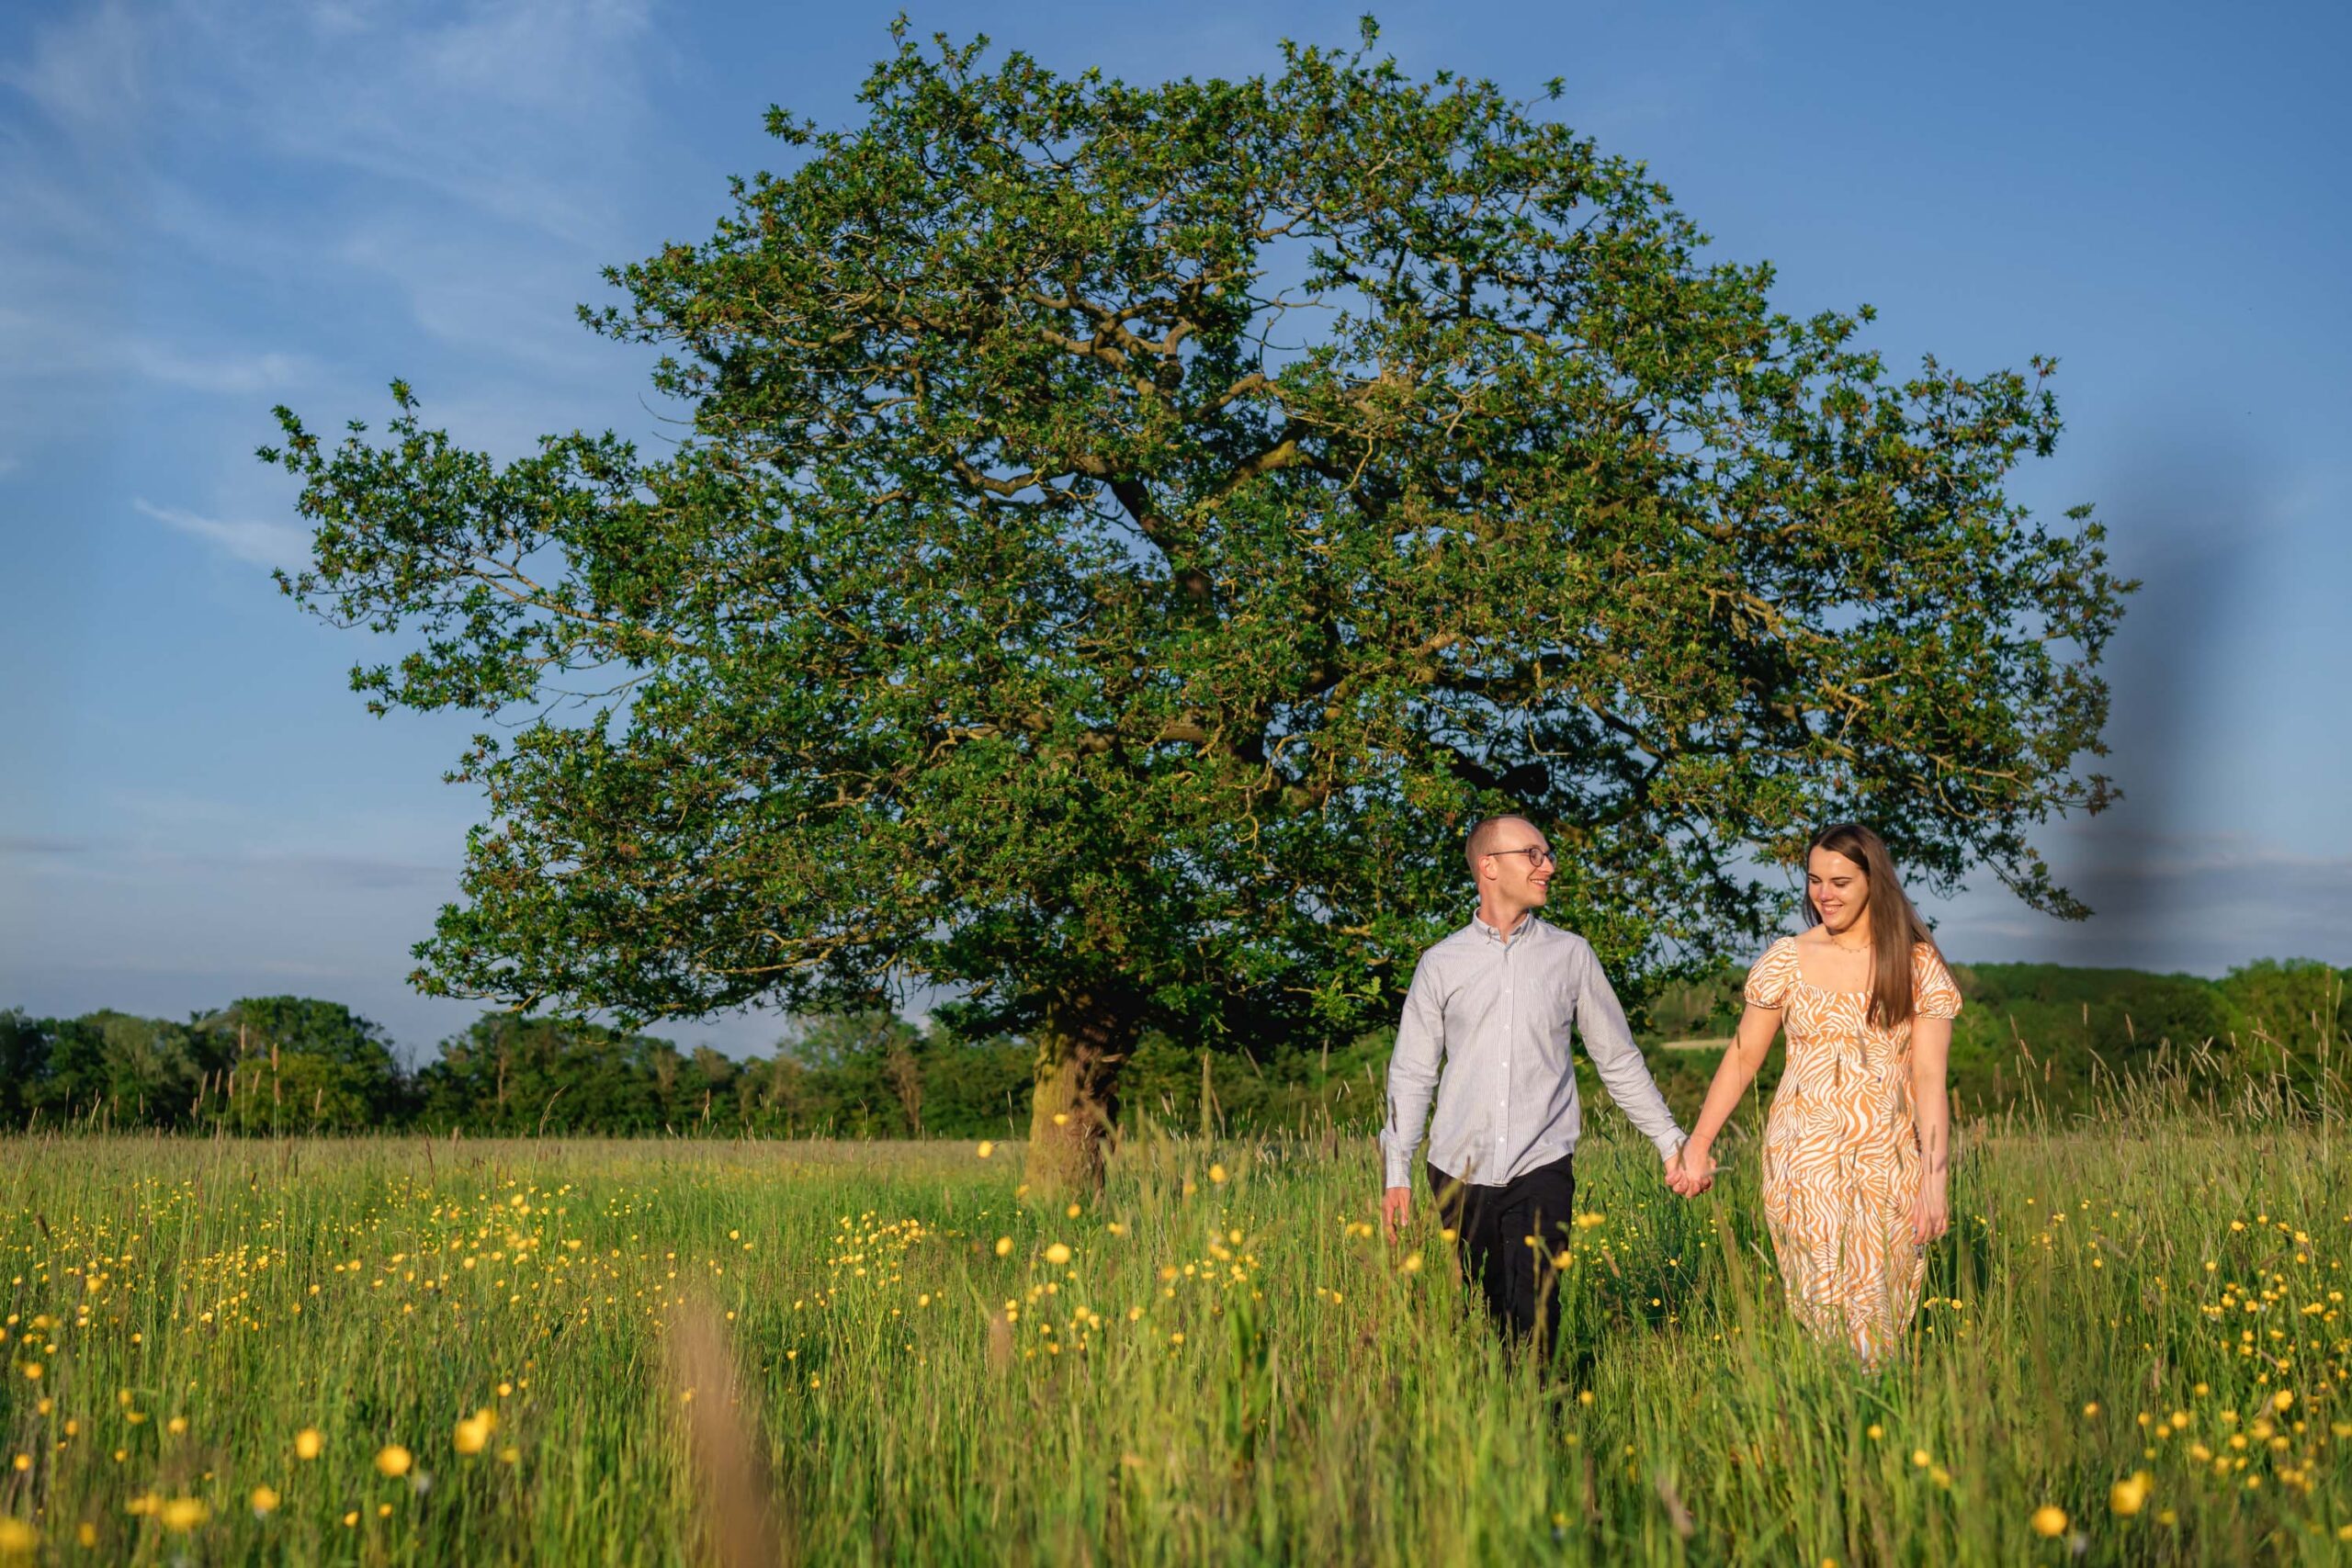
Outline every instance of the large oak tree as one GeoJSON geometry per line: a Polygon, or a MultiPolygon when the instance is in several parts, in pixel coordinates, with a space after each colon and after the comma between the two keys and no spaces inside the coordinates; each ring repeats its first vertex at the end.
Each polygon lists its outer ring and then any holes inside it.
{"type": "Polygon", "coordinates": [[[1032,1172],[1060,1182],[1095,1179],[1120,1057],[1148,1026],[1231,1043],[1351,1028],[1387,1010],[1416,948],[1463,917],[1460,834],[1476,815],[1510,807],[1544,824],[1565,853],[1553,908],[1629,977],[1711,955],[1765,930],[1785,899],[1784,861],[1824,818],[1867,818],[1935,886],[1984,866],[2044,909],[2077,913],[2028,842],[2034,823],[2105,802],[2097,660],[2121,601],[2086,510],[2038,521],[2003,486],[2060,428],[2046,371],[1894,376],[1856,339],[1869,311],[1793,319],[1771,308],[1770,269],[1703,261],[1703,238],[1644,172],[1486,82],[1407,75],[1359,51],[1285,47],[1278,75],[1140,86],[902,35],[862,90],[863,121],[827,132],[772,110],[793,172],[739,181],[713,235],[608,274],[627,303],[585,314],[610,338],[654,346],[682,439],[656,449],[576,432],[503,465],[426,426],[406,386],[387,432],[324,443],[285,410],[276,460],[299,477],[316,557],[286,588],[320,615],[407,637],[402,656],[354,672],[374,706],[519,716],[468,750],[455,774],[486,791],[461,888],[418,952],[426,990],[642,1021],[767,1003],[807,1009],[927,984],[1036,1043],[1032,1172]]]}

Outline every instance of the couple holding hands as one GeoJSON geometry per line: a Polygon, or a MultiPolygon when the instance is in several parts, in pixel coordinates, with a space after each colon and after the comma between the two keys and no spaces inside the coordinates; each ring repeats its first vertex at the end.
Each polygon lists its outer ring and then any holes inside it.
{"type": "Polygon", "coordinates": [[[1742,1019],[1686,1140],[1650,1076],[1589,942],[1538,918],[1556,862],[1540,829],[1522,817],[1502,816],[1479,822],[1465,845],[1480,903],[1472,922],[1422,953],[1408,993],[1387,1077],[1383,1218],[1391,1239],[1411,1211],[1411,1165],[1434,1094],[1427,1177],[1440,1213],[1498,1325],[1548,1357],[1557,1329],[1552,1258],[1575,1216],[1573,1159],[1581,1122],[1570,1038],[1578,1033],[1603,1085],[1662,1156],[1668,1185],[1688,1199],[1713,1186],[1712,1145],[1783,1030],[1789,1054],[1762,1139],[1762,1201],[1792,1311],[1808,1329],[1875,1367],[1898,1345],[1918,1305],[1927,1245],[1948,1229],[1951,1120],[1945,1066],[1961,995],[1875,831],[1853,823],[1827,828],[1811,841],[1804,866],[1812,928],[1772,943],[1748,972],[1742,1019]]]}

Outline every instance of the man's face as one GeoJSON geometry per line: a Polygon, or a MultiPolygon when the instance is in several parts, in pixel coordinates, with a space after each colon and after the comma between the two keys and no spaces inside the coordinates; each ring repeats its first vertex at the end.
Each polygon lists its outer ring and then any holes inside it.
{"type": "Polygon", "coordinates": [[[1557,867],[1544,836],[1530,826],[1511,821],[1501,828],[1496,848],[1484,857],[1484,864],[1491,868],[1495,890],[1506,902],[1531,907],[1542,906],[1548,897],[1548,886],[1557,867]]]}

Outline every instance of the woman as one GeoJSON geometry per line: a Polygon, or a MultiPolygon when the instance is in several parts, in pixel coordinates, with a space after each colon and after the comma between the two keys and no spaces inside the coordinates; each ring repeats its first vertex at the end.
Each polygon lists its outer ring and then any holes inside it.
{"type": "Polygon", "coordinates": [[[1841,823],[1816,835],[1805,857],[1808,904],[1816,924],[1799,936],[1775,941],[1749,971],[1737,1035],[1718,1068],[1672,1184],[1687,1197],[1713,1185],[1712,1145],[1759,1069],[1777,1031],[1787,1028],[1789,1057],[1765,1125],[1762,1185],[1766,1215],[1792,1312],[1815,1334],[1848,1345],[1866,1365],[1878,1365],[1898,1342],[1916,1311],[1925,1270],[1925,1245],[1947,1232],[1951,1115],[1945,1078],[1951,1029],[1962,998],[1929,934],[1902,888],[1883,841],[1868,827],[1841,823]]]}

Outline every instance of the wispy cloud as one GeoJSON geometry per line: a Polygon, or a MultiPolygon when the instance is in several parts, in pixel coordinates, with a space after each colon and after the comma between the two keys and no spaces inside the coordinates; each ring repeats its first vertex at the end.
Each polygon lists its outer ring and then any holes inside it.
{"type": "Polygon", "coordinates": [[[20,62],[0,62],[0,85],[26,96],[50,118],[85,135],[110,135],[131,123],[144,96],[143,66],[148,33],[141,18],[121,4],[105,4],[35,34],[28,58],[20,62]]]}
{"type": "Polygon", "coordinates": [[[661,157],[663,130],[650,108],[646,77],[670,56],[638,0],[460,0],[453,6],[358,0],[328,8],[263,0],[170,0],[149,7],[107,3],[35,28],[19,59],[0,73],[0,275],[12,278],[10,309],[0,309],[0,423],[41,440],[85,427],[94,409],[136,386],[223,400],[211,423],[244,420],[253,400],[297,384],[371,384],[431,362],[411,350],[389,363],[322,364],[285,340],[382,355],[400,315],[469,364],[467,378],[528,409],[581,384],[593,344],[571,316],[574,301],[598,293],[597,267],[647,248],[628,210],[646,186],[630,173],[661,157]],[[198,308],[156,316],[157,283],[198,290],[198,308]]]}
{"type": "Polygon", "coordinates": [[[278,351],[207,350],[160,342],[119,331],[92,333],[70,312],[44,313],[0,308],[0,352],[6,355],[8,376],[18,380],[49,384],[104,383],[115,386],[141,383],[243,399],[292,387],[315,374],[313,364],[303,355],[278,351]]]}
{"type": "Polygon", "coordinates": [[[305,530],[288,525],[254,520],[226,520],[204,516],[179,509],[157,506],[141,498],[132,503],[142,513],[171,527],[201,539],[238,559],[265,568],[300,569],[310,558],[311,536],[305,530]]]}
{"type": "Polygon", "coordinates": [[[85,854],[92,847],[87,840],[46,835],[0,834],[0,857],[16,858],[62,858],[85,854]]]}
{"type": "Polygon", "coordinates": [[[243,396],[287,388],[304,378],[307,362],[300,355],[274,352],[253,354],[233,353],[214,356],[191,355],[150,343],[126,344],[124,358],[130,367],[143,378],[167,385],[208,392],[243,396]]]}
{"type": "Polygon", "coordinates": [[[453,864],[360,852],[273,846],[213,850],[190,850],[129,840],[88,840],[40,835],[0,835],[0,862],[17,862],[29,876],[74,882],[169,886],[178,883],[233,885],[280,893],[298,888],[312,894],[426,889],[454,897],[459,874],[453,864]]]}

